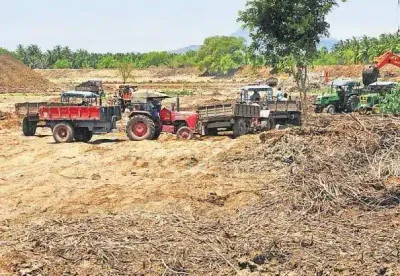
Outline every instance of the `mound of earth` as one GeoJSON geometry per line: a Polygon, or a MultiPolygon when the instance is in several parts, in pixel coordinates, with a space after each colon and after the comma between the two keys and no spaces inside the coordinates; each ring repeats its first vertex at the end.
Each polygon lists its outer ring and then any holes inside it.
{"type": "Polygon", "coordinates": [[[33,70],[29,68],[9,55],[0,55],[0,93],[22,92],[26,93],[35,92],[50,92],[56,90],[56,86],[52,83],[33,70]]]}

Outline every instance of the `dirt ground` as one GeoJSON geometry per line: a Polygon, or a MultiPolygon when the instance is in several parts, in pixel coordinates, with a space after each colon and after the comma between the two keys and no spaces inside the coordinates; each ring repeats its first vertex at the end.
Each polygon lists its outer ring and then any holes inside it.
{"type": "MultiPolygon", "coordinates": [[[[370,208],[345,200],[354,191],[325,183],[322,177],[333,177],[324,168],[331,166],[333,172],[335,168],[324,159],[313,155],[306,157],[315,145],[321,142],[318,153],[326,151],[328,155],[337,156],[338,152],[332,150],[354,142],[357,136],[363,141],[364,131],[351,129],[343,136],[335,128],[326,134],[316,134],[315,130],[293,134],[287,130],[273,131],[270,137],[254,135],[233,139],[227,134],[214,137],[198,137],[191,141],[179,141],[172,135],[163,134],[158,141],[128,142],[123,130],[126,119],[120,122],[120,132],[95,137],[90,143],[55,144],[49,129],[39,130],[35,137],[23,137],[20,128],[20,120],[10,113],[17,102],[50,100],[58,95],[30,94],[1,94],[0,99],[0,110],[7,113],[7,120],[0,120],[0,275],[254,275],[399,275],[400,215],[398,204],[391,204],[386,207],[370,208]],[[304,190],[308,183],[292,182],[311,168],[291,166],[293,156],[300,158],[314,160],[321,168],[321,181],[304,190]]],[[[183,76],[164,76],[151,84],[144,75],[144,88],[191,89],[193,94],[182,97],[185,109],[192,109],[199,103],[232,100],[237,89],[248,80],[212,80],[176,81],[183,76]]],[[[50,70],[40,73],[62,87],[91,78],[108,77],[102,72],[67,72],[50,70]]],[[[398,170],[394,169],[391,175],[393,193],[398,191],[398,170]]],[[[311,119],[327,125],[336,123],[324,114],[321,118],[311,119]]],[[[106,83],[108,89],[115,88],[116,77],[111,76],[106,83]]],[[[339,130],[349,117],[338,116],[339,130]]],[[[336,160],[349,158],[350,162],[352,157],[339,155],[336,160]]],[[[367,171],[359,169],[358,173],[367,175],[367,171]]],[[[363,180],[374,187],[378,184],[363,180]]]]}

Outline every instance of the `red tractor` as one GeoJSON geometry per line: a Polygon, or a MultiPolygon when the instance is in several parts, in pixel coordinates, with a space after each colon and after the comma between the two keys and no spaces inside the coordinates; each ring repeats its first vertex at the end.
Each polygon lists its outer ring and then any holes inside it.
{"type": "Polygon", "coordinates": [[[171,98],[168,95],[156,92],[139,92],[134,94],[134,101],[132,104],[134,110],[130,113],[129,117],[130,119],[126,127],[126,132],[130,140],[134,141],[149,140],[154,140],[158,138],[162,132],[165,132],[175,134],[182,139],[192,139],[196,131],[196,127],[200,116],[195,112],[183,112],[179,111],[179,99],[178,102],[177,112],[173,109],[162,108],[162,101],[167,98],[171,98]]]}

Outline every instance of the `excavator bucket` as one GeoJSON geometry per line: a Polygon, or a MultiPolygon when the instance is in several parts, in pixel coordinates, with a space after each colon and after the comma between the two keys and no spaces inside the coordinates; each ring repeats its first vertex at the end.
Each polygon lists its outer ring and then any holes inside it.
{"type": "Polygon", "coordinates": [[[375,82],[377,82],[379,74],[379,70],[377,66],[375,65],[370,65],[365,67],[364,68],[362,74],[362,79],[364,86],[368,87],[367,86],[375,82]]]}

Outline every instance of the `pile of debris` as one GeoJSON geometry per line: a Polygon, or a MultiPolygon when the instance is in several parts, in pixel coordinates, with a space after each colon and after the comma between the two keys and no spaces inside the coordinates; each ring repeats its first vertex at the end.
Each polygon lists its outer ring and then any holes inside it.
{"type": "Polygon", "coordinates": [[[33,70],[29,68],[9,55],[3,53],[0,57],[0,93],[8,93],[21,92],[25,93],[38,92],[53,92],[57,90],[57,87],[52,83],[33,70]]]}
{"type": "Polygon", "coordinates": [[[400,204],[400,183],[391,181],[400,177],[400,157],[396,153],[400,148],[400,120],[393,118],[385,118],[376,116],[363,119],[347,116],[325,116],[307,128],[293,128],[260,134],[261,143],[250,145],[246,150],[231,154],[222,154],[221,159],[223,170],[246,173],[259,173],[267,171],[276,171],[287,185],[287,188],[292,190],[292,203],[301,208],[310,208],[316,212],[350,204],[358,204],[368,208],[396,205],[400,204]]]}

